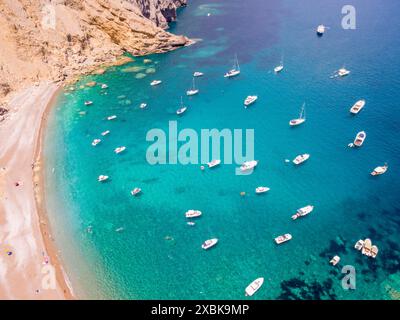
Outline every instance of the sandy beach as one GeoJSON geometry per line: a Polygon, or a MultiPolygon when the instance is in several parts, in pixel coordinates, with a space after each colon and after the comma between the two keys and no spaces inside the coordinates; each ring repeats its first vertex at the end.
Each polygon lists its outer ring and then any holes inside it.
{"type": "Polygon", "coordinates": [[[7,119],[0,124],[0,293],[0,299],[68,299],[73,297],[58,259],[58,252],[54,245],[43,206],[43,181],[41,175],[41,167],[43,162],[41,158],[41,142],[42,130],[45,123],[47,111],[57,93],[59,86],[53,83],[43,83],[36,86],[32,86],[14,95],[9,104],[10,111],[7,119]]]}

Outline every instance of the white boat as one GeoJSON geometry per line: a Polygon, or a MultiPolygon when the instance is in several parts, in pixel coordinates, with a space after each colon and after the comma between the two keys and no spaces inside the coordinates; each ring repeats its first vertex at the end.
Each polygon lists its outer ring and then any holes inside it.
{"type": "Polygon", "coordinates": [[[357,147],[361,147],[364,142],[364,141],[366,137],[366,133],[363,131],[359,132],[356,136],[356,137],[354,141],[354,145],[357,147]]]}
{"type": "Polygon", "coordinates": [[[292,219],[295,220],[300,217],[303,217],[309,214],[309,213],[313,211],[314,207],[315,206],[309,205],[308,206],[298,209],[296,213],[292,216],[292,219]]]}
{"type": "Polygon", "coordinates": [[[301,124],[305,122],[306,121],[305,104],[304,102],[303,104],[300,113],[299,118],[290,120],[289,123],[290,126],[296,126],[301,124]]]}
{"type": "Polygon", "coordinates": [[[343,77],[348,75],[349,73],[350,75],[350,71],[346,69],[343,67],[344,68],[340,68],[337,72],[337,74],[339,77],[343,77]]]}
{"type": "Polygon", "coordinates": [[[160,80],[154,80],[149,84],[152,86],[156,86],[162,83],[162,81],[160,80]]]}
{"type": "Polygon", "coordinates": [[[211,168],[212,168],[219,165],[221,162],[221,160],[217,159],[215,160],[213,160],[207,163],[208,167],[211,168]]]}
{"type": "Polygon", "coordinates": [[[186,92],[187,96],[191,96],[196,95],[199,91],[200,90],[196,89],[195,84],[195,78],[193,78],[193,84],[191,89],[190,89],[186,92]]]}
{"type": "Polygon", "coordinates": [[[108,87],[108,85],[106,84],[102,84],[101,87],[101,89],[107,89],[108,87]]]}
{"type": "Polygon", "coordinates": [[[274,68],[274,72],[277,73],[281,72],[284,68],[283,64],[279,65],[274,68]]]}
{"type": "Polygon", "coordinates": [[[321,25],[318,26],[316,31],[318,36],[322,36],[325,32],[326,28],[325,26],[321,24],[321,25]]]}
{"type": "Polygon", "coordinates": [[[213,238],[213,239],[206,240],[202,245],[202,247],[205,251],[206,250],[214,246],[218,243],[218,239],[217,238],[213,238]]]}
{"type": "Polygon", "coordinates": [[[94,139],[92,142],[92,146],[95,146],[101,142],[101,140],[99,139],[94,139]]]}
{"type": "Polygon", "coordinates": [[[111,131],[107,130],[103,132],[102,131],[101,135],[104,136],[108,135],[110,132],[111,131]]]}
{"type": "Polygon", "coordinates": [[[196,210],[190,209],[192,210],[188,210],[185,214],[186,218],[193,218],[198,217],[202,215],[202,212],[200,210],[196,210]]]}
{"type": "Polygon", "coordinates": [[[238,60],[237,55],[235,55],[234,64],[231,70],[228,71],[224,76],[225,78],[229,78],[234,77],[240,74],[240,68],[238,60]]]}
{"type": "Polygon", "coordinates": [[[147,104],[145,103],[141,103],[139,107],[141,109],[143,109],[147,107],[147,104]]]}
{"type": "Polygon", "coordinates": [[[261,278],[258,278],[248,285],[245,290],[245,296],[251,296],[253,295],[260,289],[264,282],[264,278],[263,277],[259,277],[261,278]]]}
{"type": "Polygon", "coordinates": [[[252,169],[256,167],[258,163],[258,161],[254,160],[250,160],[252,161],[247,161],[242,164],[240,168],[241,171],[246,171],[252,169]]]}
{"type": "Polygon", "coordinates": [[[340,257],[336,255],[330,260],[330,263],[334,266],[338,264],[340,260],[340,257]]]}
{"type": "Polygon", "coordinates": [[[85,101],[84,104],[86,106],[92,105],[94,103],[91,101],[85,101]]]}
{"type": "Polygon", "coordinates": [[[135,188],[131,191],[131,195],[134,196],[138,195],[141,191],[141,188],[135,187],[137,188],[135,188]]]}
{"type": "Polygon", "coordinates": [[[246,108],[250,105],[254,103],[258,98],[258,96],[254,95],[252,96],[246,96],[248,97],[244,100],[244,104],[246,108]]]}
{"type": "Polygon", "coordinates": [[[113,151],[117,154],[118,154],[124,151],[125,149],[126,151],[126,147],[124,146],[120,146],[122,147],[118,147],[113,151]]]}
{"type": "Polygon", "coordinates": [[[181,96],[181,104],[180,108],[176,111],[176,114],[179,115],[183,114],[187,109],[187,107],[183,105],[183,99],[181,96]]]}
{"type": "Polygon", "coordinates": [[[365,105],[366,101],[364,100],[360,100],[358,101],[351,107],[350,112],[353,114],[358,114],[365,105]]]}
{"type": "Polygon", "coordinates": [[[193,77],[200,77],[204,75],[202,72],[194,72],[193,77]]]}
{"type": "Polygon", "coordinates": [[[271,189],[267,187],[259,186],[261,187],[257,187],[255,190],[256,194],[261,194],[269,191],[271,189]]]}
{"type": "Polygon", "coordinates": [[[304,162],[309,159],[310,155],[308,154],[303,154],[296,156],[296,157],[293,161],[294,164],[297,165],[298,165],[304,162]]]}
{"type": "Polygon", "coordinates": [[[277,244],[281,244],[288,241],[292,239],[292,235],[290,234],[285,234],[280,236],[279,236],[274,239],[277,244]]]}
{"type": "Polygon", "coordinates": [[[371,173],[371,175],[375,176],[377,175],[381,175],[385,173],[387,171],[388,167],[387,163],[386,162],[384,166],[379,166],[374,169],[371,173]]]}
{"type": "Polygon", "coordinates": [[[364,246],[364,240],[361,240],[361,239],[357,241],[354,247],[356,249],[360,251],[364,246]]]}
{"type": "Polygon", "coordinates": [[[113,120],[117,118],[117,116],[116,115],[112,115],[112,116],[107,117],[107,120],[113,120]]]}
{"type": "Polygon", "coordinates": [[[370,239],[369,240],[368,238],[364,240],[364,245],[361,251],[362,254],[367,256],[371,256],[372,243],[370,239]]]}
{"type": "Polygon", "coordinates": [[[98,181],[101,182],[108,180],[110,178],[106,175],[101,175],[98,177],[98,181]]]}

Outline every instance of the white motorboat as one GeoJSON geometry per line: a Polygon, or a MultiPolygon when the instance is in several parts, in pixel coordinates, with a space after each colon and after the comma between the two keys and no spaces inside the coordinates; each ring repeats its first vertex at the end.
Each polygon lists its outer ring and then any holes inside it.
{"type": "Polygon", "coordinates": [[[217,238],[213,238],[213,239],[206,240],[202,245],[202,248],[205,250],[209,249],[214,246],[218,243],[218,239],[217,238]]]}
{"type": "Polygon", "coordinates": [[[372,176],[381,175],[385,173],[386,173],[386,172],[388,168],[388,166],[386,162],[384,166],[379,166],[374,169],[371,173],[372,176]]]}
{"type": "Polygon", "coordinates": [[[361,239],[357,241],[354,247],[356,249],[360,251],[364,246],[364,240],[361,240],[361,239]]]}
{"type": "Polygon", "coordinates": [[[139,107],[141,109],[143,109],[147,107],[147,104],[145,103],[141,103],[139,107]]]}
{"type": "Polygon", "coordinates": [[[202,212],[200,210],[196,210],[190,209],[192,210],[188,210],[185,214],[186,218],[194,218],[198,217],[202,215],[202,212]]]}
{"type": "Polygon", "coordinates": [[[104,136],[108,135],[110,132],[111,131],[107,130],[103,132],[102,131],[101,135],[104,136]]]}
{"type": "Polygon", "coordinates": [[[305,104],[304,102],[303,104],[300,113],[299,118],[290,120],[289,123],[290,126],[296,126],[301,124],[305,122],[306,121],[305,104]]]}
{"type": "Polygon", "coordinates": [[[303,154],[296,156],[296,157],[293,161],[294,164],[297,165],[298,165],[304,162],[309,159],[310,155],[308,154],[303,154]]]}
{"type": "Polygon", "coordinates": [[[212,168],[219,165],[221,162],[221,160],[217,159],[215,160],[213,160],[207,163],[208,167],[211,168],[212,168]]]}
{"type": "Polygon", "coordinates": [[[254,95],[252,96],[247,96],[247,97],[244,101],[245,108],[246,108],[255,102],[256,102],[256,101],[258,98],[258,96],[254,95]]]}
{"type": "Polygon", "coordinates": [[[94,146],[98,145],[101,141],[100,139],[94,139],[92,142],[92,146],[94,146]]]}
{"type": "Polygon", "coordinates": [[[240,168],[241,171],[245,171],[250,170],[256,167],[258,163],[258,161],[254,160],[250,160],[252,161],[247,161],[242,164],[240,168]]]}
{"type": "Polygon", "coordinates": [[[176,111],[176,114],[179,115],[183,114],[187,109],[187,107],[183,105],[183,99],[181,96],[181,104],[180,108],[176,111]]]}
{"type": "Polygon", "coordinates": [[[84,104],[86,106],[92,105],[93,103],[93,101],[85,101],[84,104]]]}
{"type": "Polygon", "coordinates": [[[113,151],[117,154],[118,154],[124,151],[125,149],[126,151],[126,147],[124,146],[120,146],[122,147],[118,147],[113,151]]]}
{"type": "Polygon", "coordinates": [[[343,67],[344,68],[340,68],[337,72],[337,74],[339,77],[343,77],[348,75],[349,73],[350,75],[350,71],[346,69],[343,67]]]}
{"type": "Polygon", "coordinates": [[[98,177],[98,180],[99,182],[103,182],[109,179],[110,178],[106,175],[101,175],[98,177]]]}
{"type": "Polygon", "coordinates": [[[112,115],[112,116],[107,117],[107,120],[113,120],[117,118],[117,116],[116,115],[112,115]]]}
{"type": "Polygon", "coordinates": [[[240,74],[240,68],[237,56],[235,54],[234,64],[231,70],[228,71],[224,76],[225,78],[229,78],[234,77],[240,74]]]}
{"type": "Polygon", "coordinates": [[[364,245],[361,251],[362,254],[367,256],[371,256],[372,243],[370,239],[368,238],[364,240],[364,245]]]}
{"type": "Polygon", "coordinates": [[[330,262],[333,266],[337,265],[340,261],[340,257],[336,255],[330,260],[330,262]]]}
{"type": "Polygon", "coordinates": [[[281,64],[275,67],[274,70],[275,73],[280,73],[284,68],[283,62],[281,62],[281,64]]]}
{"type": "Polygon", "coordinates": [[[280,236],[279,236],[274,239],[277,244],[281,244],[288,241],[292,239],[292,235],[290,234],[285,234],[280,236]]]}
{"type": "Polygon", "coordinates": [[[377,246],[373,245],[371,248],[371,256],[372,258],[376,258],[377,255],[379,251],[377,246]]]}
{"type": "Polygon", "coordinates": [[[300,217],[303,217],[309,214],[309,213],[313,211],[314,207],[315,206],[309,205],[308,206],[298,209],[296,213],[292,216],[292,219],[295,220],[300,217]]]}
{"type": "Polygon", "coordinates": [[[267,187],[259,186],[261,187],[257,187],[255,190],[256,194],[261,194],[269,191],[271,189],[267,187]]]}
{"type": "Polygon", "coordinates": [[[318,36],[322,36],[325,32],[326,31],[326,27],[325,26],[321,24],[321,25],[318,26],[316,32],[318,36]]]}
{"type": "Polygon", "coordinates": [[[351,107],[350,112],[350,113],[354,114],[358,114],[365,105],[366,101],[364,100],[360,100],[358,101],[351,107]]]}
{"type": "Polygon", "coordinates": [[[194,72],[193,77],[200,77],[204,75],[204,73],[200,72],[194,72]]]}
{"type": "Polygon", "coordinates": [[[195,78],[193,78],[193,81],[192,88],[190,89],[186,92],[187,96],[192,96],[197,94],[198,93],[200,92],[198,91],[200,90],[196,89],[195,84],[195,78]]]}
{"type": "Polygon", "coordinates": [[[245,296],[251,296],[253,295],[260,289],[264,282],[264,278],[263,277],[259,277],[261,278],[258,278],[248,285],[245,290],[245,296]]]}
{"type": "Polygon", "coordinates": [[[154,80],[149,84],[152,86],[156,86],[162,83],[162,81],[160,80],[154,80]]]}
{"type": "Polygon", "coordinates": [[[135,188],[131,191],[131,195],[134,196],[138,195],[141,191],[141,188],[135,187],[137,188],[135,188]]]}
{"type": "Polygon", "coordinates": [[[363,131],[362,131],[358,133],[357,134],[353,144],[357,147],[361,147],[364,142],[366,137],[366,133],[363,131]]]}
{"type": "Polygon", "coordinates": [[[101,89],[107,89],[108,87],[108,85],[106,84],[102,84],[101,87],[101,89]]]}

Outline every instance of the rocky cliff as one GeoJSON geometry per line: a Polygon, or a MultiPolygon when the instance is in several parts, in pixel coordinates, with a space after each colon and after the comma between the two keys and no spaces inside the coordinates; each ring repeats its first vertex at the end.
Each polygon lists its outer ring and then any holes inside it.
{"type": "Polygon", "coordinates": [[[0,0],[0,100],[11,92],[38,81],[47,79],[59,81],[70,78],[75,75],[92,71],[101,64],[115,62],[117,57],[126,52],[136,55],[143,55],[168,51],[192,43],[188,38],[171,34],[164,30],[168,26],[168,22],[176,20],[176,8],[186,4],[186,0],[25,0],[0,0]]]}

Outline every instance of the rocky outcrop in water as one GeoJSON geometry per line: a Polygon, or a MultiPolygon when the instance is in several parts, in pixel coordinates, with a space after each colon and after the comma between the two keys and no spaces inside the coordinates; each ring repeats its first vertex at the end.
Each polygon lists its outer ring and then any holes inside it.
{"type": "Polygon", "coordinates": [[[79,74],[90,72],[102,64],[110,64],[115,63],[117,57],[126,52],[136,55],[144,55],[152,53],[161,53],[190,44],[191,40],[183,36],[174,35],[165,31],[169,22],[176,20],[176,8],[186,4],[186,0],[34,0],[0,0],[0,99],[11,92],[23,87],[42,80],[64,80],[79,74]]]}

